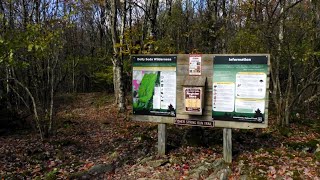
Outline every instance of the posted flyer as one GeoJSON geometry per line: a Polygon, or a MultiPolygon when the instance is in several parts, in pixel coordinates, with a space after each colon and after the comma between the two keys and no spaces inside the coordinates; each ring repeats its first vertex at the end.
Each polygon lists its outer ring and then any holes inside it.
{"type": "Polygon", "coordinates": [[[187,87],[189,88],[184,88],[184,92],[185,106],[186,109],[184,110],[187,112],[201,112],[202,107],[201,106],[201,96],[203,92],[201,92],[201,88],[193,87],[195,88],[191,88],[187,87]]]}
{"type": "Polygon", "coordinates": [[[189,56],[189,75],[201,75],[201,62],[202,58],[201,55],[193,54],[189,56]]]}

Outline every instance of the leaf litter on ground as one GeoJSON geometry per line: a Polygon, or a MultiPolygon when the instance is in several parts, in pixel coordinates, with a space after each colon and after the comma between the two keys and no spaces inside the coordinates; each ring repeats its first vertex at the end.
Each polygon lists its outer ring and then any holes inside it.
{"type": "MultiPolygon", "coordinates": [[[[102,104],[99,100],[104,96],[112,97],[112,95],[99,93],[76,94],[73,102],[60,104],[55,117],[58,121],[57,132],[44,142],[40,142],[37,133],[31,130],[26,130],[22,132],[14,132],[8,135],[0,136],[0,177],[4,178],[33,179],[37,178],[42,179],[53,175],[57,179],[87,178],[94,179],[137,179],[141,178],[152,179],[188,179],[191,171],[207,163],[211,163],[222,157],[221,130],[205,128],[205,136],[200,139],[206,142],[199,145],[191,144],[185,141],[185,135],[191,128],[172,125],[168,125],[168,143],[169,151],[166,156],[158,156],[156,147],[157,141],[157,124],[151,123],[133,122],[130,118],[130,113],[120,116],[111,100],[102,104]],[[109,165],[113,167],[106,172],[95,174],[88,174],[89,170],[99,167],[102,165],[109,165]],[[153,167],[148,162],[161,160],[165,163],[153,167]],[[146,158],[145,162],[140,164],[146,158]]],[[[272,127],[262,130],[233,130],[233,161],[230,165],[232,172],[228,179],[238,179],[243,176],[252,179],[264,178],[269,179],[279,178],[286,179],[320,179],[320,160],[316,158],[311,142],[317,141],[320,145],[320,135],[316,128],[299,124],[291,124],[289,128],[292,134],[288,137],[283,136],[280,131],[272,127]]],[[[205,175],[199,178],[206,179],[205,175]]]]}

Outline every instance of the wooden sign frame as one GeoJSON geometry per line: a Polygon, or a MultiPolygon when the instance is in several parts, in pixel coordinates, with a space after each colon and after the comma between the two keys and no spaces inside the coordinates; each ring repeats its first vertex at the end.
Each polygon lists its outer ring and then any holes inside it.
{"type": "MultiPolygon", "coordinates": [[[[133,115],[133,120],[138,121],[159,123],[163,123],[174,124],[176,121],[176,119],[183,120],[196,120],[203,121],[212,122],[213,127],[232,128],[246,129],[263,128],[268,127],[268,110],[270,73],[270,55],[268,54],[205,54],[201,54],[201,77],[205,77],[207,79],[205,83],[204,90],[204,103],[202,115],[191,115],[185,112],[183,104],[184,99],[183,84],[186,76],[189,76],[189,62],[190,54],[160,54],[156,55],[136,55],[142,57],[158,57],[175,56],[177,57],[176,76],[176,116],[174,117],[161,116],[139,115],[133,115]],[[213,76],[214,58],[215,56],[244,57],[263,57],[267,58],[268,72],[267,70],[266,86],[265,107],[264,114],[265,114],[263,123],[251,122],[243,122],[229,121],[216,119],[212,120],[212,109],[213,87],[213,76]]],[[[195,77],[200,77],[198,76],[192,76],[195,77]]]]}

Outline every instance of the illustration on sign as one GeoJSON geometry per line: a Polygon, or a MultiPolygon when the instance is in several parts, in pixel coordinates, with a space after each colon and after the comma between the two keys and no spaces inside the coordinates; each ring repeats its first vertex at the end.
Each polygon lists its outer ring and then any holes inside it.
{"type": "Polygon", "coordinates": [[[189,75],[201,75],[201,55],[190,55],[189,58],[189,75]]]}
{"type": "Polygon", "coordinates": [[[202,94],[201,89],[202,88],[198,88],[194,87],[195,88],[184,88],[185,102],[185,111],[188,112],[201,112],[201,92],[202,94]]]}
{"type": "Polygon", "coordinates": [[[268,56],[214,56],[213,75],[213,90],[212,113],[213,120],[226,120],[237,121],[256,122],[260,123],[264,122],[265,118],[266,91],[267,85],[268,63],[268,56]]]}
{"type": "Polygon", "coordinates": [[[141,56],[139,57],[132,57],[133,61],[133,77],[132,81],[133,95],[133,114],[142,115],[174,116],[176,115],[176,56],[165,56],[161,57],[149,56],[141,56]]]}

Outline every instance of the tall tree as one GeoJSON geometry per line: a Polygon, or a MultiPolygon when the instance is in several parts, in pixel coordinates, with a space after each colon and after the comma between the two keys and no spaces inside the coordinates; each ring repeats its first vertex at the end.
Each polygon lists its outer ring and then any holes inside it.
{"type": "MultiPolygon", "coordinates": [[[[148,9],[147,15],[148,19],[148,37],[150,41],[156,41],[157,37],[157,17],[159,2],[159,0],[148,0],[146,1],[148,9]]],[[[154,52],[154,43],[150,43],[149,48],[149,52],[152,53],[154,52]]]]}
{"type": "Polygon", "coordinates": [[[118,19],[118,8],[120,4],[120,2],[116,0],[111,0],[111,31],[113,47],[113,58],[112,56],[114,83],[114,91],[116,99],[116,104],[118,105],[118,109],[120,112],[124,112],[125,108],[125,96],[123,78],[123,50],[121,46],[123,45],[124,32],[125,28],[126,20],[126,0],[123,1],[122,5],[122,9],[121,28],[120,35],[118,32],[117,27],[119,26],[118,19]]]}

